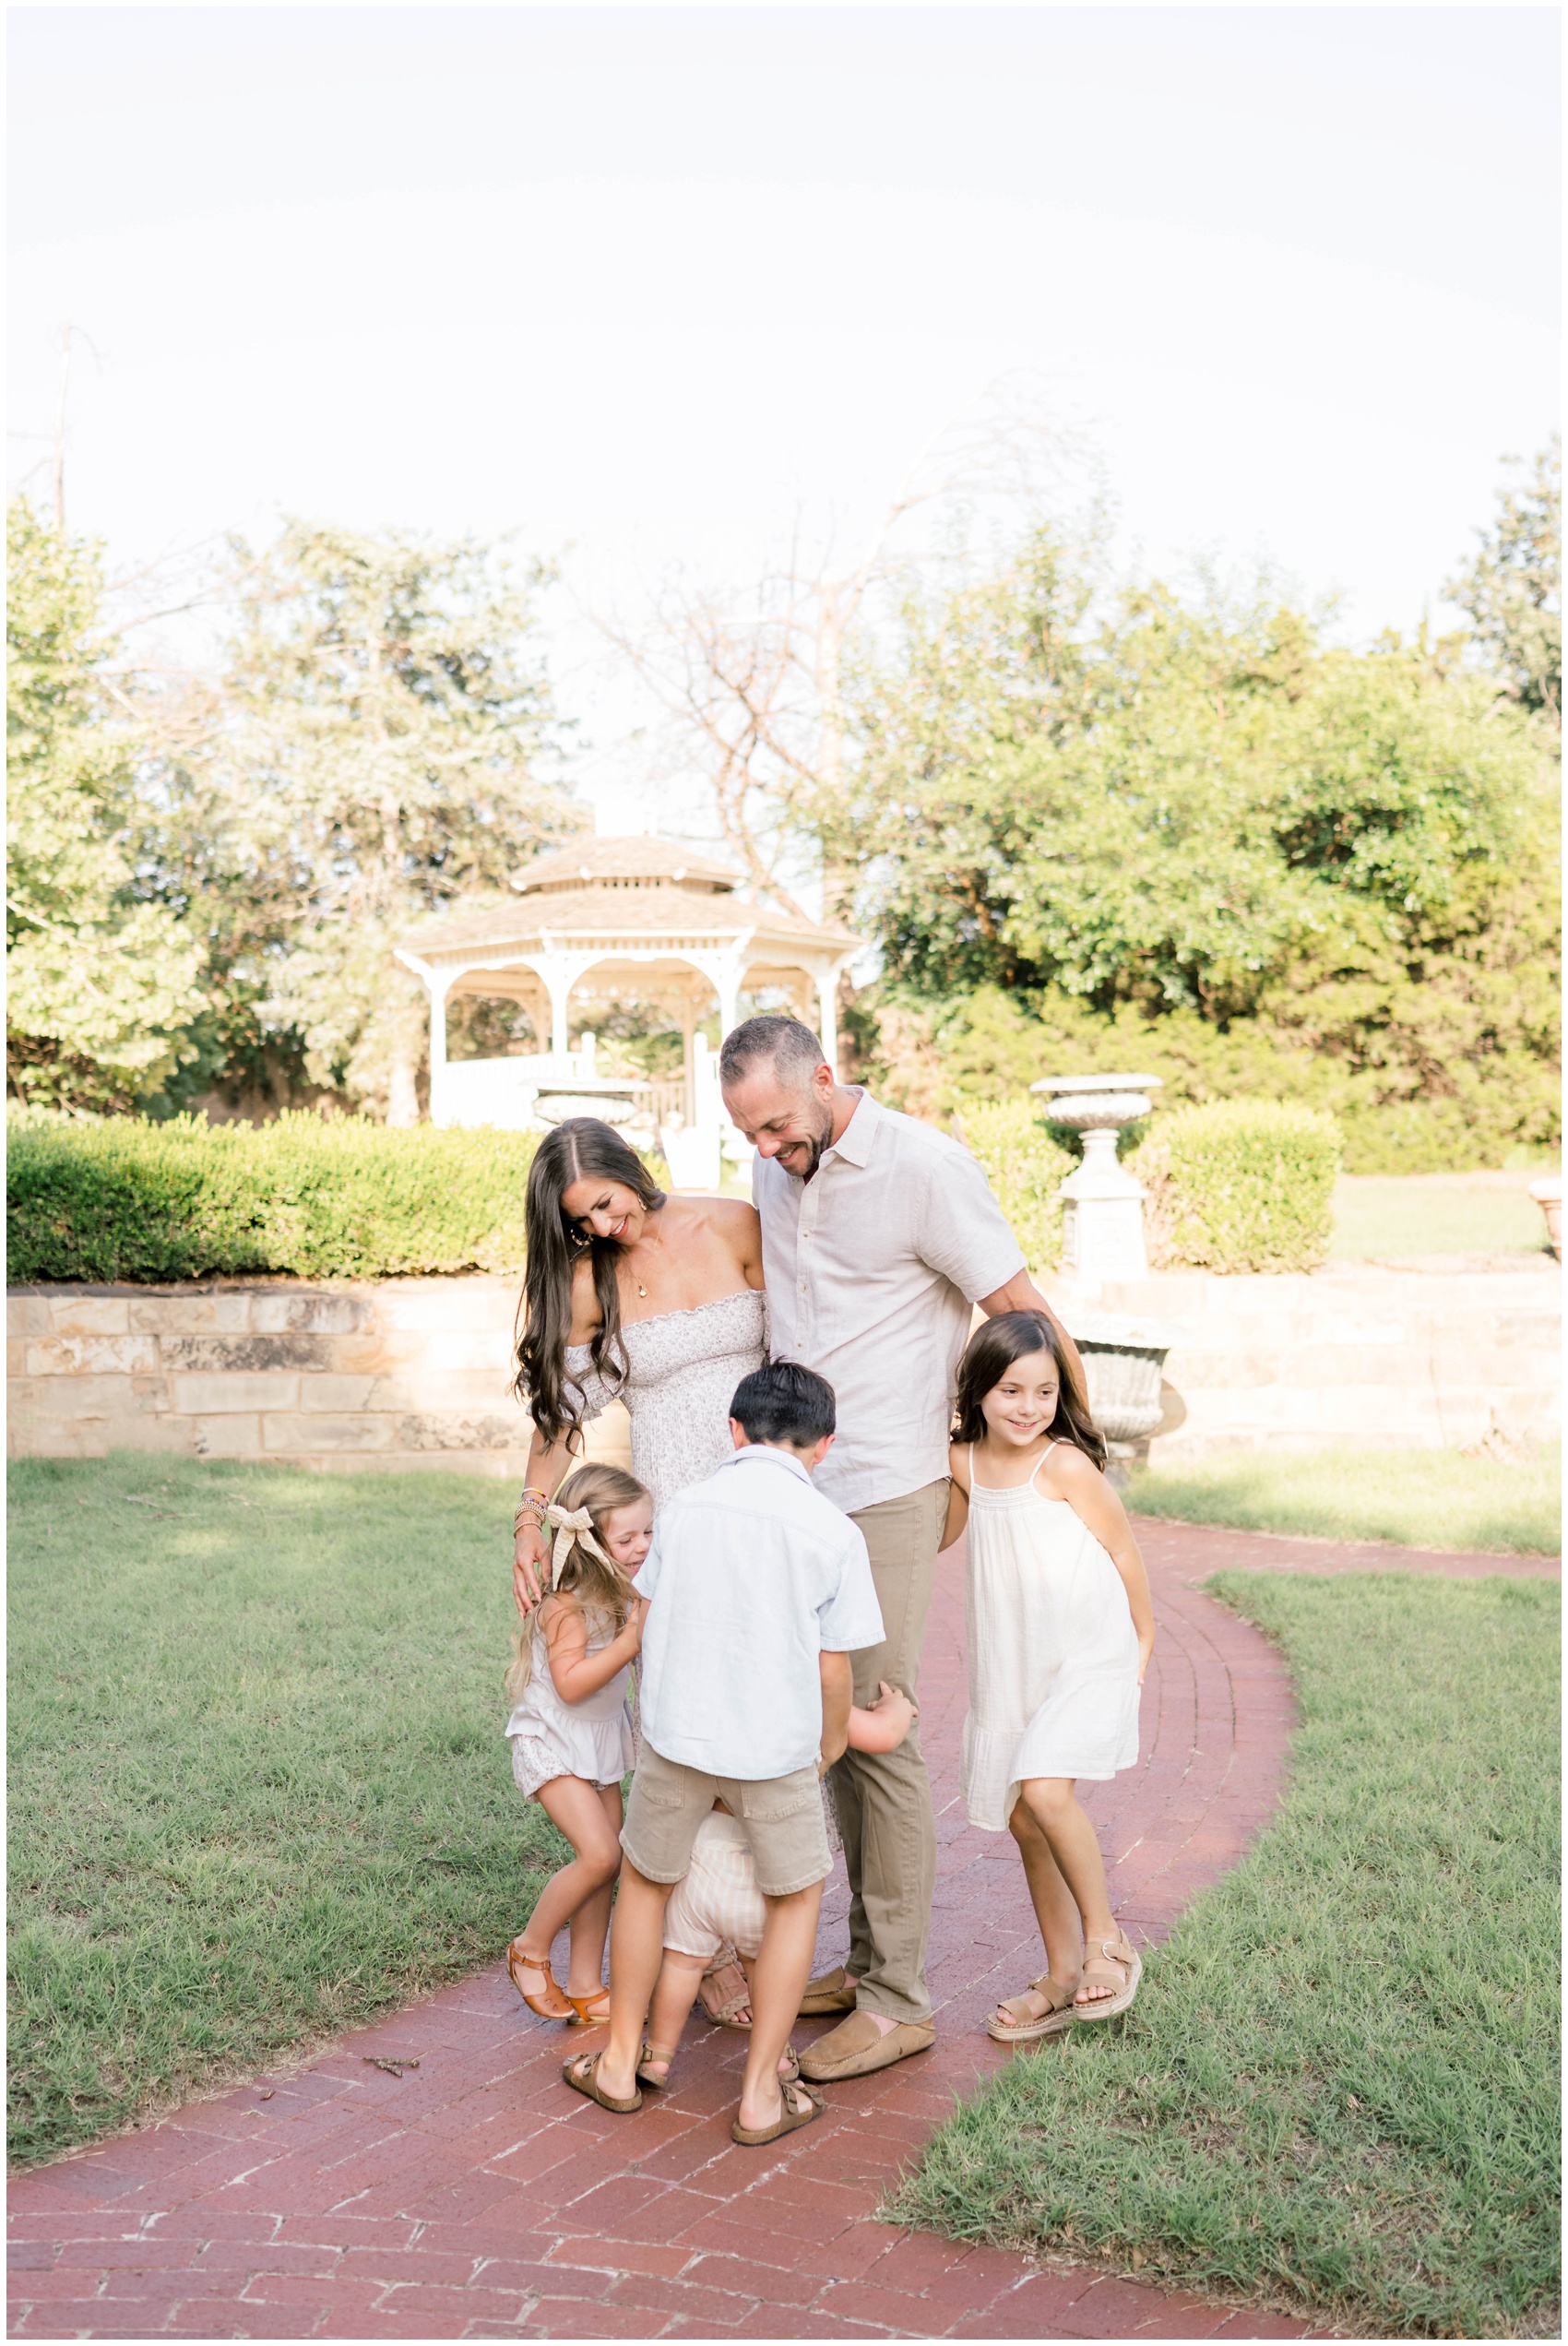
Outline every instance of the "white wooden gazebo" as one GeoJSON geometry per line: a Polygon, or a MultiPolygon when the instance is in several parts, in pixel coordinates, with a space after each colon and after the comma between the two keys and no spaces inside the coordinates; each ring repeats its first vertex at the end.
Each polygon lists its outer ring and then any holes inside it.
{"type": "Polygon", "coordinates": [[[659,1102],[657,1121],[688,1130],[687,1152],[716,1161],[720,1122],[716,1070],[697,1026],[718,1002],[721,1034],[736,1023],[742,995],[773,992],[819,1031],[828,1060],[837,1065],[836,992],[840,974],[861,948],[861,940],[837,924],[817,923],[751,899],[733,870],[676,841],[647,836],[594,837],[536,859],[513,876],[511,893],[458,907],[404,938],[396,958],[425,983],[431,1004],[430,1114],[434,1125],[527,1126],[539,1121],[539,1103],[567,1095],[626,1094],[639,1088],[602,1078],[590,1036],[572,1050],[568,1011],[574,990],[588,981],[593,1000],[651,1000],[669,1011],[685,1037],[681,1102],[659,1102]],[[549,1051],[493,1059],[447,1060],[447,1001],[463,994],[512,998],[528,1009],[537,1035],[550,1034],[549,1051]]]}

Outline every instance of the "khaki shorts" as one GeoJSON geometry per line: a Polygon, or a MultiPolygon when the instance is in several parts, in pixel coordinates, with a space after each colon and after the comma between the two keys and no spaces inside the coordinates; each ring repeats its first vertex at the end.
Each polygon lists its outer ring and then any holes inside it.
{"type": "Polygon", "coordinates": [[[687,1873],[697,1834],[716,1798],[722,1798],[743,1828],[755,1866],[757,1887],[766,1896],[787,1897],[823,1880],[832,1868],[817,1770],[814,1763],[780,1779],[757,1780],[723,1779],[666,1758],[643,1741],[620,1843],[628,1860],[648,1881],[674,1885],[687,1873]]]}

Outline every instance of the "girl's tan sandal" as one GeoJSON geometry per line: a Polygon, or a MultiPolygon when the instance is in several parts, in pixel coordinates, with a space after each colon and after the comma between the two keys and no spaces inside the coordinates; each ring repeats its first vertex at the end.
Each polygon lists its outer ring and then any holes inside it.
{"type": "Polygon", "coordinates": [[[640,2089],[629,2100],[612,2096],[600,2085],[597,2073],[602,2052],[591,2054],[580,2054],[567,2061],[563,2067],[563,2080],[574,2090],[593,2100],[606,2111],[618,2114],[629,2114],[641,2109],[643,2098],[640,2089]]]}
{"type": "Polygon", "coordinates": [[[1078,1984],[1080,1992],[1084,1986],[1106,1985],[1113,1989],[1113,1994],[1074,2003],[1071,2017],[1077,2021],[1099,2021],[1111,2019],[1129,2009],[1136,1995],[1142,1974],[1141,1959],[1123,1932],[1099,1943],[1098,1950],[1087,1957],[1078,1984]]]}
{"type": "Polygon", "coordinates": [[[554,1981],[548,1957],[534,1957],[523,1948],[520,1940],[515,1939],[508,1947],[507,1965],[512,1983],[528,2007],[540,2017],[553,2019],[573,2020],[575,2007],[554,1981]],[[543,1994],[534,1993],[525,1986],[521,1974],[528,1970],[541,1975],[545,1984],[543,1994]]]}
{"type": "Polygon", "coordinates": [[[585,1997],[579,1997],[566,1991],[568,2001],[574,2008],[574,2016],[569,2024],[575,2027],[590,2028],[607,2025],[609,2019],[610,1993],[607,1987],[601,1987],[585,1997]]]}
{"type": "Polygon", "coordinates": [[[738,2144],[754,2147],[769,2144],[788,2133],[812,2123],[823,2114],[826,2105],[823,2097],[802,2083],[781,2080],[782,2111],[779,2120],[767,2128],[754,2129],[743,2127],[737,2117],[731,2127],[732,2139],[738,2144]]]}
{"type": "Polygon", "coordinates": [[[1071,2029],[1077,1979],[1063,1985],[1046,1973],[1036,1979],[1024,1995],[1000,2002],[995,2012],[1016,2016],[1004,2024],[993,2013],[987,2022],[987,2033],[995,2041],[1005,2043],[1028,2042],[1067,2032],[1071,2029]],[[1042,1999],[1049,2008],[1042,2014],[1031,2014],[1025,2008],[1031,1995],[1042,1999]]]}

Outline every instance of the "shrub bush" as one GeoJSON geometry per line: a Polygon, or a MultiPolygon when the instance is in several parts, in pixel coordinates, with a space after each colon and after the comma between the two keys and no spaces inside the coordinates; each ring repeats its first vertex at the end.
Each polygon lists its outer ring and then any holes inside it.
{"type": "Polygon", "coordinates": [[[129,1118],[75,1124],[15,1120],[8,1128],[7,1210],[10,1277],[13,1280],[166,1282],[219,1275],[287,1274],[313,1279],[515,1270],[523,1263],[525,1185],[535,1137],[499,1131],[393,1130],[359,1119],[323,1119],[300,1112],[261,1127],[208,1125],[186,1117],[160,1125],[129,1118]]]}
{"type": "Polygon", "coordinates": [[[1146,1225],[1151,1266],[1201,1268],[1226,1273],[1307,1271],[1324,1260],[1332,1231],[1334,1186],[1340,1168],[1341,1138],[1336,1118],[1318,1110],[1275,1102],[1234,1101],[1181,1109],[1158,1118],[1127,1167],[1146,1187],[1146,1225]]]}
{"type": "Polygon", "coordinates": [[[1029,1099],[966,1102],[954,1125],[958,1136],[980,1161],[1031,1268],[1049,1269],[1059,1266],[1062,1246],[1062,1210],[1057,1192],[1061,1182],[1075,1169],[1077,1160],[1055,1142],[1029,1099]]]}

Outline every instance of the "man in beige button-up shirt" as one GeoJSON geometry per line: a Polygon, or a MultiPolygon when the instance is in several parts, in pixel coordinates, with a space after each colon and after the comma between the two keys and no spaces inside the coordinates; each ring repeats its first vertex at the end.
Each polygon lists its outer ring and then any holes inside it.
{"type": "MultiPolygon", "coordinates": [[[[914,1697],[948,1489],[948,1437],[956,1369],[977,1303],[985,1313],[1049,1308],[1028,1277],[1021,1252],[977,1161],[949,1137],[837,1082],[815,1036],[796,1019],[759,1017],[738,1027],[723,1042],[720,1073],[727,1113],[759,1152],[754,1175],[774,1358],[795,1358],[829,1379],[837,1399],[838,1439],[815,1474],[816,1488],[851,1515],[865,1535],[886,1634],[884,1644],[853,1655],[856,1704],[874,1701],[881,1678],[914,1697]]],[[[819,1984],[804,2008],[853,2011],[802,2060],[804,2075],[830,2079],[862,2074],[929,2045],[934,2037],[924,1969],[935,1875],[935,1822],[916,1728],[895,1753],[845,1755],[831,1778],[851,1891],[850,1947],[846,1971],[819,1984]]]]}

